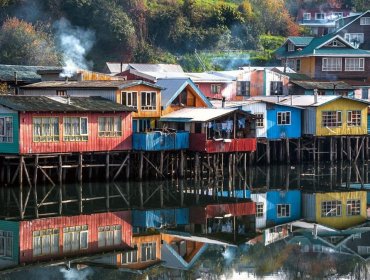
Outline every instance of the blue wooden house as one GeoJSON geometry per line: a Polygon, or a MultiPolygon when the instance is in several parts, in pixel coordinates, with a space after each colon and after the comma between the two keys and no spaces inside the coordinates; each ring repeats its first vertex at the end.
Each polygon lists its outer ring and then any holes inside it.
{"type": "MultiPolygon", "coordinates": [[[[301,219],[301,190],[270,190],[258,192],[252,192],[249,190],[236,190],[231,196],[239,198],[249,198],[256,203],[256,228],[259,229],[282,224],[301,219]]],[[[228,196],[228,191],[217,193],[221,196],[228,196]]]]}
{"type": "MultiPolygon", "coordinates": [[[[256,134],[257,138],[264,138],[270,140],[277,140],[282,138],[289,139],[295,139],[301,137],[302,108],[296,106],[284,104],[278,104],[278,99],[274,97],[257,97],[244,101],[226,102],[223,106],[233,108],[237,107],[256,116],[256,134]]],[[[214,102],[213,104],[217,107],[221,107],[221,102],[214,102]]]]}
{"type": "Polygon", "coordinates": [[[189,208],[165,208],[163,209],[156,209],[136,210],[132,210],[132,223],[134,230],[139,231],[146,231],[146,229],[151,228],[159,229],[162,228],[172,228],[189,224],[189,208]]]}

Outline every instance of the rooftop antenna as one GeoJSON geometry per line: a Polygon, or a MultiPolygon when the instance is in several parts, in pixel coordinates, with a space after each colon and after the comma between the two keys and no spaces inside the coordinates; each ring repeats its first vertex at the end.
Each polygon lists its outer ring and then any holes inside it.
{"type": "Polygon", "coordinates": [[[196,58],[202,67],[204,72],[206,71],[206,67],[202,60],[198,54],[196,49],[195,48],[194,53],[196,58]]]}

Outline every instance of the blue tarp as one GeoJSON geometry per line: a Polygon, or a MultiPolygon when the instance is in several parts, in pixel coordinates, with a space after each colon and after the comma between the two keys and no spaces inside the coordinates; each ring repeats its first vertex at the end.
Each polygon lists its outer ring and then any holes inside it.
{"type": "Polygon", "coordinates": [[[160,228],[165,226],[169,226],[184,225],[189,224],[189,208],[176,208],[174,209],[168,209],[146,210],[132,210],[132,222],[134,227],[155,228],[160,228]]]}
{"type": "Polygon", "coordinates": [[[183,131],[179,131],[175,133],[163,133],[159,131],[152,131],[154,132],[142,133],[133,133],[133,150],[150,151],[172,150],[185,149],[189,149],[189,132],[183,131]]]}

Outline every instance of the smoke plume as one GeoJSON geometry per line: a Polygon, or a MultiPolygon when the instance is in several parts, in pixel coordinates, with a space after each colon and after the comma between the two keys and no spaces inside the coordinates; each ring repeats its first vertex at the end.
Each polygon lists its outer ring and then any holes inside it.
{"type": "Polygon", "coordinates": [[[92,69],[92,61],[87,61],[86,56],[91,49],[94,43],[95,39],[95,33],[90,30],[72,26],[70,22],[66,18],[62,18],[53,24],[56,30],[57,43],[59,48],[63,54],[63,73],[60,75],[63,77],[70,77],[79,69],[92,69]]]}

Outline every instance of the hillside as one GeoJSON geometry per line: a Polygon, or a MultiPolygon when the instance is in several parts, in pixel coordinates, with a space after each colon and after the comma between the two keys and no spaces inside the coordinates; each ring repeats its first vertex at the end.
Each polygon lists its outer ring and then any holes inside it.
{"type": "Polygon", "coordinates": [[[188,71],[199,69],[200,65],[194,54],[195,50],[204,55],[205,64],[212,68],[219,68],[219,65],[212,65],[214,59],[208,59],[213,52],[217,58],[221,52],[228,54],[231,50],[246,53],[250,60],[255,58],[255,63],[267,64],[271,56],[271,52],[285,36],[303,34],[304,30],[298,27],[289,11],[309,2],[313,4],[325,2],[316,0],[307,1],[293,0],[149,0],[0,0],[0,23],[2,27],[0,34],[0,63],[12,64],[17,63],[69,64],[101,70],[106,61],[182,63],[188,71]],[[266,35],[270,39],[265,41],[266,35]]]}

